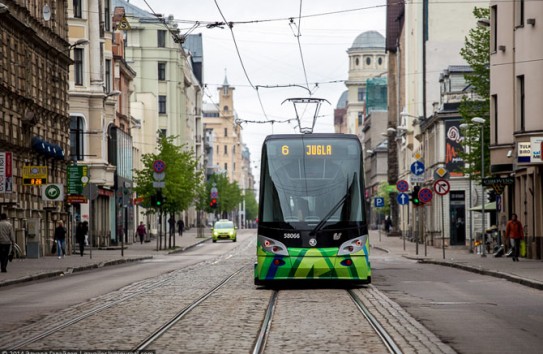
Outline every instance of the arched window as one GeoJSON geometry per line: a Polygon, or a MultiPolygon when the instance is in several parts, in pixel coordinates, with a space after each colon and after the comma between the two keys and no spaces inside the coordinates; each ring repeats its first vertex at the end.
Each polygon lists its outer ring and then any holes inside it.
{"type": "Polygon", "coordinates": [[[356,66],[360,65],[359,64],[359,59],[360,58],[356,57],[355,62],[356,66]]]}
{"type": "Polygon", "coordinates": [[[378,59],[378,64],[380,67],[383,63],[383,59],[384,58],[380,57],[378,59]]]}
{"type": "Polygon", "coordinates": [[[224,112],[228,112],[229,111],[229,107],[225,105],[223,108],[224,112]]]}
{"type": "Polygon", "coordinates": [[[371,56],[370,58],[369,56],[365,58],[366,65],[369,65],[367,66],[371,65],[371,56]]]}

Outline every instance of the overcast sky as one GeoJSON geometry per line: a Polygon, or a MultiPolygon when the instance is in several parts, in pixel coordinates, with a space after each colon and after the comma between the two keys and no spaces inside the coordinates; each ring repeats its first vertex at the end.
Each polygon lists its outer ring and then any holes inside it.
{"type": "MultiPolygon", "coordinates": [[[[333,132],[333,111],[342,93],[346,88],[344,82],[348,74],[348,56],[346,52],[360,33],[374,29],[385,36],[386,0],[308,0],[302,1],[284,0],[130,0],[131,3],[147,11],[165,15],[173,15],[178,22],[182,34],[186,33],[196,20],[202,24],[189,33],[202,33],[203,39],[205,102],[218,103],[217,88],[223,84],[226,73],[230,85],[235,87],[234,96],[234,107],[239,119],[246,121],[242,126],[242,140],[250,148],[254,176],[258,181],[261,145],[266,136],[273,133],[298,133],[295,123],[278,123],[296,117],[293,105],[289,102],[281,103],[287,99],[311,97],[325,99],[330,102],[322,104],[314,132],[333,132]],[[205,28],[209,22],[224,22],[234,22],[231,32],[228,26],[205,28]],[[283,88],[259,88],[257,93],[256,86],[279,86],[300,85],[283,88]],[[275,124],[251,122],[264,122],[273,120],[279,122],[275,124]],[[239,22],[253,22],[244,24],[239,22]]],[[[312,117],[314,105],[305,110],[305,117],[312,117]]],[[[297,108],[301,115],[305,109],[301,106],[297,108]]]]}

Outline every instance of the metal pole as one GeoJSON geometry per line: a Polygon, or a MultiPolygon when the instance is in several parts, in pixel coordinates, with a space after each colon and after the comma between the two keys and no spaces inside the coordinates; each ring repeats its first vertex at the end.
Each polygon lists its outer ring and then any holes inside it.
{"type": "Polygon", "coordinates": [[[442,221],[441,229],[442,235],[442,243],[443,255],[443,259],[445,259],[445,242],[444,223],[444,205],[443,196],[441,196],[441,203],[442,221]]]}
{"type": "Polygon", "coordinates": [[[483,180],[484,178],[484,168],[485,170],[484,161],[484,122],[481,125],[481,180],[482,202],[482,236],[483,244],[482,250],[481,257],[486,257],[485,248],[486,250],[485,227],[485,193],[483,180]]]}

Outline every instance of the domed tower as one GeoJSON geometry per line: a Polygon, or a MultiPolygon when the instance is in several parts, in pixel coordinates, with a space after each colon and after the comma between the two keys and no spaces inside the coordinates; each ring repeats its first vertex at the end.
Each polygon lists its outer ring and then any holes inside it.
{"type": "Polygon", "coordinates": [[[348,91],[347,124],[348,133],[359,134],[359,128],[362,124],[365,113],[366,81],[371,78],[378,77],[386,75],[387,69],[387,61],[385,47],[385,37],[376,31],[366,31],[357,36],[352,45],[347,51],[349,58],[349,68],[348,79],[346,83],[348,91]]]}

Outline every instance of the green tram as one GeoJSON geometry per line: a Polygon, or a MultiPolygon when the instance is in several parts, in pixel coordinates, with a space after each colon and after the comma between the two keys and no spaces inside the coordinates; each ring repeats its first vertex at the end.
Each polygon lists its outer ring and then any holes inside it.
{"type": "Polygon", "coordinates": [[[257,246],[257,260],[254,270],[254,285],[264,285],[283,280],[335,280],[368,285],[371,281],[371,269],[369,257],[369,239],[363,195],[364,191],[363,166],[359,139],[355,135],[316,133],[299,135],[271,135],[266,138],[262,147],[257,246]]]}

